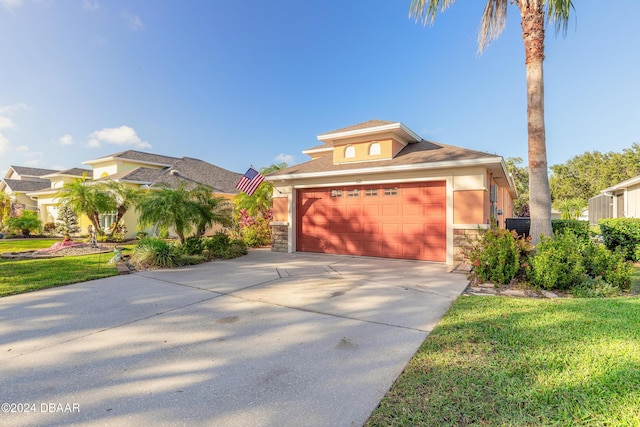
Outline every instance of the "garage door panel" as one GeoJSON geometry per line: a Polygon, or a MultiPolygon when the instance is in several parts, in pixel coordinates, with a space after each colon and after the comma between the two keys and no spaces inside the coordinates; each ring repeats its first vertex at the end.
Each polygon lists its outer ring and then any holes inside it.
{"type": "Polygon", "coordinates": [[[445,182],[415,183],[384,186],[339,187],[327,189],[310,189],[298,190],[297,250],[303,251],[442,261],[446,260],[446,211],[445,182]],[[341,193],[342,197],[331,197],[332,189],[336,195],[341,193]]]}

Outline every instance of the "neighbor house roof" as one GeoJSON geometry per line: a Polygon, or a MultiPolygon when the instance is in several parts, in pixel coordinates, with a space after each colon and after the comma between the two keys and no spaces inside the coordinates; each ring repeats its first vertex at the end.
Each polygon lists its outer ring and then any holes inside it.
{"type": "Polygon", "coordinates": [[[239,192],[235,186],[241,178],[242,174],[230,171],[201,160],[187,157],[183,157],[170,168],[163,171],[162,175],[158,177],[154,184],[162,182],[172,185],[176,185],[180,181],[186,181],[195,185],[200,184],[204,185],[220,193],[235,194],[239,192]]]}
{"type": "Polygon", "coordinates": [[[54,171],[56,172],[43,176],[49,178],[56,176],[66,176],[81,177],[86,174],[87,179],[91,179],[92,175],[93,175],[93,171],[89,169],[79,168],[72,168],[59,171],[54,171]]]}
{"type": "Polygon", "coordinates": [[[9,179],[5,179],[1,181],[4,182],[8,188],[10,188],[12,192],[29,192],[41,190],[50,187],[50,181],[46,180],[25,180],[9,179]]]}
{"type": "Polygon", "coordinates": [[[109,155],[96,159],[83,162],[83,164],[94,164],[116,159],[120,159],[131,160],[136,162],[164,166],[171,166],[181,159],[179,158],[143,152],[135,150],[128,150],[109,155]]]}
{"type": "Polygon", "coordinates": [[[57,172],[57,170],[37,168],[30,167],[16,166],[10,166],[10,169],[12,169],[18,174],[22,176],[39,177],[53,173],[57,172]]]}

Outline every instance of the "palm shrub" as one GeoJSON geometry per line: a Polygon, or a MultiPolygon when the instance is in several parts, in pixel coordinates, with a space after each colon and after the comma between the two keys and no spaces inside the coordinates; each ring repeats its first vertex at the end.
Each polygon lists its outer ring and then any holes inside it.
{"type": "Polygon", "coordinates": [[[489,230],[482,231],[477,240],[473,242],[468,256],[474,266],[473,272],[480,282],[492,282],[498,284],[506,284],[511,282],[516,276],[521,268],[521,260],[525,258],[524,254],[528,253],[528,246],[525,241],[520,241],[515,232],[497,228],[493,228],[489,230]]]}
{"type": "Polygon", "coordinates": [[[23,211],[19,217],[12,217],[7,220],[7,225],[9,229],[17,230],[21,232],[24,237],[28,237],[31,232],[39,231],[42,226],[42,221],[38,217],[37,212],[31,211],[23,211]]]}

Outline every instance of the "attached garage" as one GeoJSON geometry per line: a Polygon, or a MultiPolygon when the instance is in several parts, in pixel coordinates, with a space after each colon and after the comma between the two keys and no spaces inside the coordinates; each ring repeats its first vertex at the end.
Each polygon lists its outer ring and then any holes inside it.
{"type": "Polygon", "coordinates": [[[501,156],[424,140],[401,123],[373,120],[317,136],[323,144],[303,151],[312,160],[268,174],[267,178],[273,185],[272,251],[309,252],[435,261],[452,265],[464,261],[468,239],[477,234],[479,229],[496,225],[504,228],[504,219],[513,215],[513,198],[517,196],[515,186],[501,156]]]}
{"type": "Polygon", "coordinates": [[[432,182],[302,189],[298,190],[297,205],[297,251],[437,261],[446,261],[446,183],[442,181],[432,182]]]}

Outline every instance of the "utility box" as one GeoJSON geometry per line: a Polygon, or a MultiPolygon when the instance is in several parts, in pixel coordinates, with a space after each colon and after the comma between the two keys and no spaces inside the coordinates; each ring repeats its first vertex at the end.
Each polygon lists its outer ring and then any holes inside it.
{"type": "Polygon", "coordinates": [[[531,222],[529,217],[525,217],[521,218],[506,218],[506,228],[511,231],[511,230],[515,231],[519,236],[523,236],[525,237],[529,236],[530,232],[530,228],[531,222]]]}

